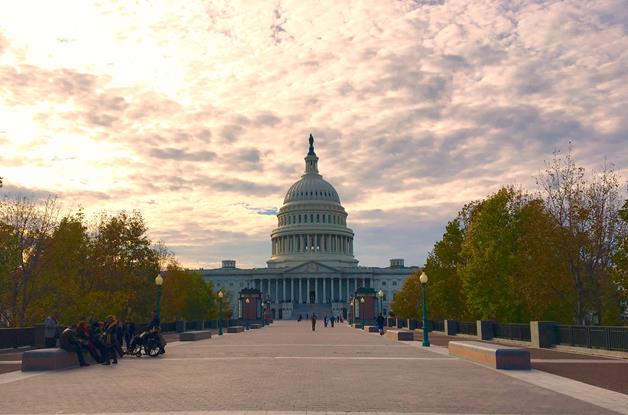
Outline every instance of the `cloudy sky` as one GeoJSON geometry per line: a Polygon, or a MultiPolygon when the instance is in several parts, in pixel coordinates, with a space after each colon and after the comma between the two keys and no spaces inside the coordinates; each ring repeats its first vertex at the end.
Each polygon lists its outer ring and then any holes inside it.
{"type": "Polygon", "coordinates": [[[571,140],[577,161],[588,168],[599,168],[607,158],[626,180],[628,169],[628,6],[627,0],[609,1],[479,1],[398,0],[356,1],[45,1],[19,1],[0,2],[0,173],[6,183],[3,192],[53,192],[68,207],[82,206],[89,212],[141,209],[156,240],[163,240],[186,266],[216,267],[225,258],[237,259],[239,266],[264,266],[270,254],[270,234],[286,190],[302,174],[309,132],[315,136],[321,174],[337,188],[356,235],[355,250],[361,265],[386,266],[389,257],[404,257],[407,264],[421,264],[446,225],[463,204],[491,193],[504,183],[534,187],[534,177],[555,149],[565,150],[571,140]]]}

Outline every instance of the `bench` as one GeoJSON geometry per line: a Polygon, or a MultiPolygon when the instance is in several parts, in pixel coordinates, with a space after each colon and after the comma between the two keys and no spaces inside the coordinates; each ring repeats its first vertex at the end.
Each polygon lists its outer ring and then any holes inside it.
{"type": "Polygon", "coordinates": [[[379,328],[378,330],[377,326],[364,326],[364,330],[370,333],[379,333],[379,328]]]}
{"type": "Polygon", "coordinates": [[[231,326],[226,329],[227,333],[239,333],[244,332],[245,329],[244,326],[231,326]]]}
{"type": "Polygon", "coordinates": [[[353,326],[352,327],[356,329],[363,329],[364,325],[360,323],[355,323],[351,325],[353,326]]]}
{"type": "Polygon", "coordinates": [[[530,354],[527,349],[473,341],[450,341],[448,347],[449,355],[457,357],[497,369],[522,370],[531,370],[530,354]]]}
{"type": "Polygon", "coordinates": [[[393,339],[393,340],[402,341],[413,341],[414,339],[414,333],[413,331],[391,330],[387,330],[385,333],[386,336],[393,339]]]}
{"type": "Polygon", "coordinates": [[[249,328],[252,329],[261,329],[262,327],[262,325],[258,323],[253,323],[255,324],[250,324],[249,328]]]}
{"type": "MultiPolygon", "coordinates": [[[[80,367],[76,353],[67,351],[60,348],[46,348],[44,349],[40,349],[25,351],[22,355],[21,371],[35,371],[54,370],[71,368],[76,367],[80,367]]],[[[86,362],[91,364],[95,363],[87,351],[83,353],[86,362]]]]}
{"type": "Polygon", "coordinates": [[[179,341],[194,341],[206,339],[210,339],[211,337],[211,331],[207,330],[202,330],[204,331],[195,331],[183,332],[179,334],[179,341]]]}

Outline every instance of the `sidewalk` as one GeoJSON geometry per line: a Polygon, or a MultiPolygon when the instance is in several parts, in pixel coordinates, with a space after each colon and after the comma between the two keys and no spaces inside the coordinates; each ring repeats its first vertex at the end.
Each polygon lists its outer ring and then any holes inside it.
{"type": "Polygon", "coordinates": [[[145,414],[149,412],[176,414],[227,411],[222,415],[233,415],[251,411],[327,413],[331,412],[451,414],[611,415],[619,413],[628,414],[628,396],[537,371],[517,371],[517,376],[478,365],[448,356],[444,348],[424,349],[416,342],[399,342],[342,325],[331,328],[318,327],[313,333],[309,322],[277,322],[269,327],[192,342],[173,342],[165,354],[156,358],[124,359],[116,366],[93,365],[87,368],[41,373],[20,373],[0,375],[0,414],[86,413],[145,414]],[[570,395],[556,390],[562,383],[571,383],[570,395]],[[106,387],[113,388],[113,398],[98,398],[106,387]]]}
{"type": "MultiPolygon", "coordinates": [[[[628,394],[628,359],[622,359],[567,352],[550,349],[540,349],[516,345],[529,350],[533,369],[539,370],[617,392],[628,394]]],[[[476,339],[463,336],[448,336],[443,334],[431,332],[429,337],[430,343],[439,346],[447,347],[450,341],[479,341],[476,339]]],[[[415,340],[422,341],[422,332],[415,331],[415,340]]],[[[502,343],[497,339],[489,342],[513,346],[507,342],[502,343]]]]}

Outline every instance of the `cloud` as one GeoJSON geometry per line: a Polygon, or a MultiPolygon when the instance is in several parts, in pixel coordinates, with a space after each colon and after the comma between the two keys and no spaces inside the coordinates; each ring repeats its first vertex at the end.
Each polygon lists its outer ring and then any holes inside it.
{"type": "Polygon", "coordinates": [[[206,151],[190,152],[180,149],[174,148],[156,148],[149,151],[150,156],[160,159],[170,160],[185,161],[203,162],[213,160],[216,156],[216,154],[210,151],[206,151]]]}
{"type": "Polygon", "coordinates": [[[27,189],[56,189],[59,197],[97,211],[141,207],[154,234],[173,248],[184,264],[210,266],[229,256],[244,266],[263,266],[270,253],[269,234],[276,225],[274,215],[290,185],[303,174],[308,134],[314,134],[321,175],[337,189],[356,234],[356,255],[364,265],[386,265],[389,257],[404,256],[407,263],[420,265],[447,223],[466,202],[486,196],[504,184],[516,183],[533,189],[535,176],[556,147],[564,150],[571,141],[577,161],[589,170],[609,159],[624,179],[628,174],[626,103],[628,99],[628,12],[623,1],[590,1],[585,8],[575,2],[393,0],[378,2],[339,2],[320,7],[307,2],[253,3],[238,5],[228,2],[148,5],[130,2],[111,2],[107,11],[86,4],[85,25],[78,25],[58,7],[42,5],[36,31],[23,31],[25,16],[33,17],[28,7],[0,5],[5,23],[0,34],[0,137],[2,173],[9,185],[27,189]]]}

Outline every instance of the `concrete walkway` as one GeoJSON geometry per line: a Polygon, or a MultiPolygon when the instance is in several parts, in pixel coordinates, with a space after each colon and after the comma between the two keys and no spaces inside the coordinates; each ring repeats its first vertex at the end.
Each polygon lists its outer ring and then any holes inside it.
{"type": "Polygon", "coordinates": [[[607,391],[601,402],[595,401],[599,388],[555,376],[548,380],[541,371],[523,374],[503,373],[450,357],[443,348],[423,349],[415,342],[397,342],[342,325],[311,331],[309,322],[277,322],[271,326],[239,334],[225,335],[202,341],[170,343],[164,356],[157,358],[123,358],[117,366],[100,366],[49,373],[24,374],[15,372],[0,375],[0,414],[49,413],[169,413],[220,414],[266,412],[328,413],[337,412],[467,414],[599,414],[628,413],[628,395],[607,391]],[[554,391],[556,380],[568,382],[571,387],[581,388],[581,399],[554,391]]]}

